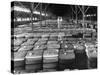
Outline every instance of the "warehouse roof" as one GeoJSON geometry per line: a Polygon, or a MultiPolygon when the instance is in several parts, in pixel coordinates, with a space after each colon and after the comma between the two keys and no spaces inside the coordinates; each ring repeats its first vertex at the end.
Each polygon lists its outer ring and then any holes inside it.
{"type": "MultiPolygon", "coordinates": [[[[51,4],[47,3],[42,3],[42,9],[43,12],[46,7],[47,7],[47,8],[46,12],[53,15],[58,16],[66,16],[64,15],[68,16],[72,14],[71,12],[72,12],[71,6],[72,7],[74,8],[72,9],[76,9],[74,7],[75,5],[61,4],[53,4],[49,3],[51,4]]],[[[18,6],[31,10],[31,2],[24,2],[14,1],[11,6],[13,7],[14,6],[18,6]]],[[[90,7],[86,14],[97,14],[97,7],[95,6],[90,6],[90,7]]],[[[40,3],[35,2],[34,5],[34,7],[37,7],[36,10],[40,11],[40,7],[41,7],[39,4],[40,3]]],[[[82,13],[79,13],[80,16],[82,13]]],[[[85,6],[86,8],[89,6],[85,6]]],[[[80,10],[79,8],[78,11],[80,10]]]]}

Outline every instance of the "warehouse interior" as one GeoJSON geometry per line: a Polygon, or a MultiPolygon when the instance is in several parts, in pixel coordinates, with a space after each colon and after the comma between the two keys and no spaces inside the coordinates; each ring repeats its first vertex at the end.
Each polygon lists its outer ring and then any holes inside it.
{"type": "Polygon", "coordinates": [[[14,73],[26,73],[45,72],[59,71],[74,70],[80,70],[93,69],[97,69],[97,46],[98,42],[97,37],[97,6],[80,5],[62,4],[45,3],[35,2],[29,2],[13,1],[15,2],[11,2],[11,72],[14,73]]]}

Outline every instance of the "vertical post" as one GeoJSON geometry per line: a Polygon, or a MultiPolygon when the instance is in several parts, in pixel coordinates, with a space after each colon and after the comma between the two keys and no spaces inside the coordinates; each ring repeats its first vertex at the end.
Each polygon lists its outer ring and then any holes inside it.
{"type": "Polygon", "coordinates": [[[34,27],[33,24],[33,15],[34,3],[31,3],[31,20],[32,30],[32,32],[34,27]]]}
{"type": "Polygon", "coordinates": [[[92,23],[91,16],[90,17],[90,23],[92,23]]]}
{"type": "MultiPolygon", "coordinates": [[[[77,25],[78,21],[78,15],[80,11],[78,11],[78,6],[75,6],[75,11],[71,6],[72,10],[72,17],[74,12],[75,15],[75,20],[77,25]]],[[[74,18],[74,17],[73,16],[73,18],[74,18]]]]}
{"type": "Polygon", "coordinates": [[[82,6],[83,12],[83,27],[84,29],[85,21],[85,17],[84,6],[82,6]]]}
{"type": "Polygon", "coordinates": [[[60,27],[59,22],[59,16],[57,19],[58,24],[58,28],[59,30],[59,25],[60,27]]]}
{"type": "Polygon", "coordinates": [[[57,20],[58,22],[58,29],[60,29],[62,20],[62,17],[59,17],[59,15],[57,20]]]}
{"type": "Polygon", "coordinates": [[[22,21],[22,16],[21,18],[21,23],[22,21]]]}
{"type": "Polygon", "coordinates": [[[78,20],[77,17],[77,6],[75,6],[76,11],[76,25],[78,21],[77,20],[78,20]]]}
{"type": "Polygon", "coordinates": [[[73,20],[73,11],[72,13],[72,22],[73,20]]]}
{"type": "Polygon", "coordinates": [[[42,2],[40,5],[40,24],[42,28],[42,2]]]}
{"type": "Polygon", "coordinates": [[[79,8],[82,13],[83,18],[82,19],[82,25],[84,29],[85,23],[85,14],[89,8],[88,6],[86,10],[85,11],[85,6],[82,6],[82,9],[79,5],[79,8]]]}
{"type": "Polygon", "coordinates": [[[46,6],[44,11],[45,13],[45,27],[46,25],[46,6]]]}

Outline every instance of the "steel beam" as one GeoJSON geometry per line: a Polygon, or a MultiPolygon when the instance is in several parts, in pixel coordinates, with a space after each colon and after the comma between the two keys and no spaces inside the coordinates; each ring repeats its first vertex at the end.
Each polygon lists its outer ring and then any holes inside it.
{"type": "Polygon", "coordinates": [[[39,2],[36,6],[35,8],[34,6],[34,10],[35,10],[39,7],[40,3],[39,2]]]}
{"type": "Polygon", "coordinates": [[[21,2],[17,2],[24,8],[26,8],[21,2]]]}
{"type": "Polygon", "coordinates": [[[83,23],[82,24],[84,28],[85,22],[85,14],[88,10],[90,7],[86,7],[88,8],[85,10],[85,6],[79,7],[81,6],[78,6],[81,12],[82,12],[83,18],[83,23]]]}
{"type": "Polygon", "coordinates": [[[71,5],[71,8],[75,15],[76,23],[77,25],[78,21],[78,15],[80,12],[79,10],[78,12],[78,8],[79,7],[75,6],[75,11],[72,7],[71,5]]]}

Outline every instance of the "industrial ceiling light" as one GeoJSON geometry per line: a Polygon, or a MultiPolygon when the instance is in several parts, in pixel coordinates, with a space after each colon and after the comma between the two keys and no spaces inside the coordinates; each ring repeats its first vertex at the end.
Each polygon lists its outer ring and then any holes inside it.
{"type": "Polygon", "coordinates": [[[93,14],[93,16],[96,16],[96,14],[93,14]]]}
{"type": "Polygon", "coordinates": [[[35,14],[39,14],[40,16],[40,12],[36,11],[32,12],[35,14]]]}
{"type": "Polygon", "coordinates": [[[29,21],[29,18],[27,18],[27,21],[29,21]]]}
{"type": "Polygon", "coordinates": [[[23,21],[25,21],[23,17],[22,20],[23,21]]]}
{"type": "Polygon", "coordinates": [[[37,20],[37,18],[35,16],[35,20],[37,20]]]}
{"type": "Polygon", "coordinates": [[[45,16],[45,14],[43,13],[40,15],[45,16]]]}
{"type": "Polygon", "coordinates": [[[25,12],[30,13],[30,9],[29,11],[28,9],[17,6],[14,6],[12,10],[25,12]]]}
{"type": "Polygon", "coordinates": [[[34,21],[34,18],[33,19],[34,21]]]}
{"type": "Polygon", "coordinates": [[[21,21],[21,18],[17,18],[17,21],[21,21]]]}
{"type": "MultiPolygon", "coordinates": [[[[35,11],[32,13],[40,15],[40,12],[39,11],[35,11]]],[[[45,13],[41,13],[42,16],[48,16],[48,14],[45,15],[45,13]]]]}
{"type": "Polygon", "coordinates": [[[15,22],[16,20],[17,19],[12,20],[15,22]]]}
{"type": "Polygon", "coordinates": [[[96,16],[96,14],[86,14],[88,15],[84,15],[87,17],[96,16]]]}

